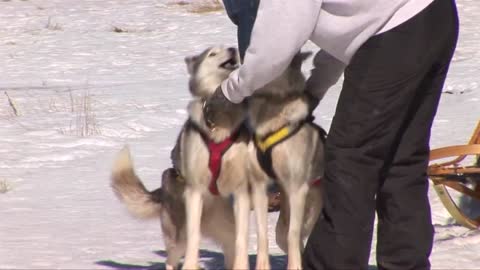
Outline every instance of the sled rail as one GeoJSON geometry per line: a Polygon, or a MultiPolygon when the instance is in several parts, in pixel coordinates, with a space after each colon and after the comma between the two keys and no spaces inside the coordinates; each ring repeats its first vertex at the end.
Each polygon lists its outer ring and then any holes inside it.
{"type": "Polygon", "coordinates": [[[464,145],[457,145],[444,147],[432,150],[430,153],[430,164],[428,168],[428,174],[431,181],[436,192],[444,206],[457,223],[471,229],[476,229],[480,228],[480,216],[469,216],[463,211],[451,196],[450,190],[454,190],[474,200],[480,201],[480,121],[479,121],[468,144],[464,145]],[[474,156],[475,160],[474,164],[464,164],[467,156],[474,156]],[[453,159],[439,163],[432,162],[447,158],[453,159]]]}

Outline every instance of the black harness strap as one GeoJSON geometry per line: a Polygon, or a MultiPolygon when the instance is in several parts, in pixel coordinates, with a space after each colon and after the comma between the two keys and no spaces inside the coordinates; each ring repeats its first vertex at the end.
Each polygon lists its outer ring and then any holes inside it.
{"type": "MultiPolygon", "coordinates": [[[[256,140],[254,138],[253,140],[256,146],[256,155],[260,166],[269,177],[274,180],[278,179],[278,178],[273,168],[272,161],[272,152],[274,147],[288,139],[297,133],[305,124],[309,124],[316,129],[319,134],[321,140],[324,144],[326,142],[326,138],[327,132],[323,128],[318,125],[314,123],[314,118],[315,119],[313,115],[309,115],[305,120],[300,122],[287,136],[276,142],[269,147],[263,152],[258,145],[256,140]]],[[[274,132],[264,136],[263,140],[264,139],[276,132],[274,132]]]]}
{"type": "Polygon", "coordinates": [[[257,150],[256,155],[260,166],[267,175],[272,179],[277,179],[277,177],[273,169],[272,162],[272,152],[273,146],[269,148],[264,152],[262,152],[257,146],[257,150]]]}

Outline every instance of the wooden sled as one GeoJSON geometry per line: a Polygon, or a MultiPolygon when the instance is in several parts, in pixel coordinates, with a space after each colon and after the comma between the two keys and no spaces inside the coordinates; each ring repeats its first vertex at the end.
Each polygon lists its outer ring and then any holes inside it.
{"type": "Polygon", "coordinates": [[[470,140],[467,145],[462,145],[450,146],[431,150],[430,155],[430,164],[428,168],[428,174],[434,188],[443,204],[456,222],[470,229],[476,229],[480,228],[480,216],[475,216],[466,213],[465,209],[461,209],[457,200],[449,193],[453,190],[470,199],[480,201],[480,120],[470,140]],[[447,158],[452,160],[446,161],[440,161],[443,163],[434,163],[432,162],[447,158]]]}

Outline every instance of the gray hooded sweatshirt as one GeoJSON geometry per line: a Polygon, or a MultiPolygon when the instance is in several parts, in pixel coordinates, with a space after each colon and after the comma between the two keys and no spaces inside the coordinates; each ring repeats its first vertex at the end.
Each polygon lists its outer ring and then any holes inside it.
{"type": "Polygon", "coordinates": [[[223,82],[221,86],[223,92],[230,101],[238,103],[283,73],[295,55],[309,39],[322,49],[315,57],[313,62],[314,68],[310,77],[307,81],[307,91],[321,99],[328,88],[337,82],[345,67],[359,47],[371,37],[389,30],[413,17],[428,6],[434,0],[260,0],[257,16],[252,32],[250,43],[245,55],[243,63],[240,68],[231,73],[228,79],[223,82]]]}

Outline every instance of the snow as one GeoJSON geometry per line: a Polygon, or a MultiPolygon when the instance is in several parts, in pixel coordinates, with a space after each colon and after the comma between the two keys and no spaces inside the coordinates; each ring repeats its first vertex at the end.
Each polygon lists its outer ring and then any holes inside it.
{"type": "MultiPolygon", "coordinates": [[[[115,154],[127,142],[130,146],[140,175],[149,189],[159,187],[161,171],[169,165],[169,152],[186,117],[185,106],[189,99],[184,57],[201,51],[208,46],[216,44],[235,45],[235,29],[223,12],[194,13],[186,6],[175,5],[166,0],[83,0],[5,0],[0,3],[0,90],[8,92],[19,112],[19,116],[14,115],[5,94],[0,93],[0,182],[5,183],[12,189],[0,195],[0,269],[93,269],[163,269],[166,254],[158,221],[145,222],[132,219],[114,196],[109,186],[109,170],[115,154]],[[92,136],[82,137],[76,133],[84,127],[86,118],[92,136]]],[[[457,0],[461,21],[460,39],[432,132],[432,147],[466,143],[479,117],[480,105],[480,2],[476,0],[457,0]]],[[[479,269],[480,231],[471,231],[454,224],[432,189],[430,199],[436,232],[434,249],[431,258],[433,269],[479,269]]],[[[316,112],[317,121],[328,130],[341,85],[340,81],[327,95],[316,112]]],[[[207,269],[222,268],[222,257],[215,245],[206,241],[201,252],[202,262],[207,269]]],[[[274,268],[284,268],[286,259],[274,242],[274,225],[277,215],[270,215],[271,251],[274,268]]],[[[250,244],[251,259],[253,264],[255,249],[255,235],[252,221],[250,244]]],[[[375,265],[374,249],[370,264],[375,265]]],[[[307,49],[315,48],[309,43],[307,49]]]]}

